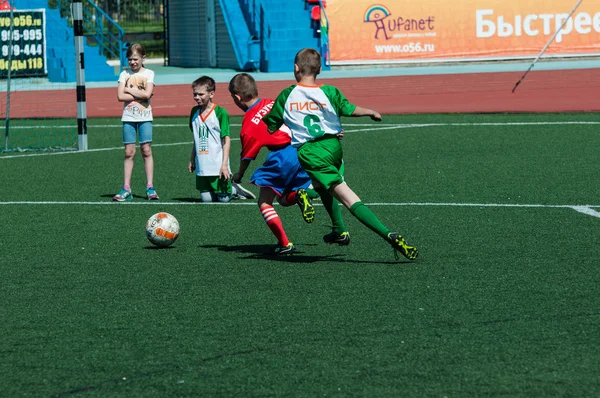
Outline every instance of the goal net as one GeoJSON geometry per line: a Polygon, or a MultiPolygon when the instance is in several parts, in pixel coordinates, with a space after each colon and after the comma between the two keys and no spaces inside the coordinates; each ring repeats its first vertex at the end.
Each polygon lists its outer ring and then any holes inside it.
{"type": "MultiPolygon", "coordinates": [[[[46,38],[50,36],[69,37],[64,25],[47,20],[46,9],[11,9],[0,11],[0,37],[1,41],[0,62],[0,116],[4,116],[4,122],[0,127],[3,139],[0,152],[24,151],[33,150],[76,150],[78,142],[76,88],[75,83],[51,83],[48,74],[48,61],[55,62],[46,52],[46,38]]],[[[74,48],[66,45],[64,51],[74,54],[74,48]]]]}

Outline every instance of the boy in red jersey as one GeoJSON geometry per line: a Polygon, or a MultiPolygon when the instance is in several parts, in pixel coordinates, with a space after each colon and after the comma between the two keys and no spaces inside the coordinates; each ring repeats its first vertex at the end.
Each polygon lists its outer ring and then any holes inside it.
{"type": "Polygon", "coordinates": [[[240,134],[242,148],[239,170],[233,174],[233,183],[240,183],[251,161],[256,158],[261,148],[265,147],[271,150],[262,166],[255,170],[249,182],[260,188],[258,200],[258,206],[267,225],[278,240],[278,244],[273,253],[277,255],[288,255],[295,251],[295,247],[287,237],[280,219],[273,206],[275,197],[282,206],[291,206],[297,203],[300,208],[304,219],[308,224],[314,221],[315,212],[306,191],[311,182],[309,177],[299,164],[296,149],[291,146],[291,133],[283,127],[270,135],[261,118],[269,112],[273,104],[273,100],[259,98],[257,85],[253,77],[246,73],[241,73],[234,76],[229,83],[229,90],[234,101],[239,108],[245,111],[240,134]]]}

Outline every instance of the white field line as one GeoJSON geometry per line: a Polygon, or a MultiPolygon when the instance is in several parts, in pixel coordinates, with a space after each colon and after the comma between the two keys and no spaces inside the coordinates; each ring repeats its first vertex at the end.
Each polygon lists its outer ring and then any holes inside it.
{"type": "MultiPolygon", "coordinates": [[[[574,122],[530,122],[486,123],[437,123],[415,124],[356,124],[346,123],[345,126],[360,127],[366,128],[348,129],[344,131],[348,133],[378,131],[384,130],[413,128],[434,127],[457,126],[496,126],[519,125],[595,125],[600,124],[599,122],[572,121],[574,122]]],[[[91,149],[84,151],[72,150],[60,152],[37,152],[4,156],[0,156],[0,160],[29,157],[77,154],[83,154],[97,152],[117,150],[123,150],[123,146],[115,147],[91,149]]],[[[184,145],[190,145],[192,141],[163,144],[153,144],[153,147],[160,147],[184,145]]],[[[187,124],[154,124],[153,127],[187,127],[187,124]]],[[[109,128],[115,128],[122,127],[122,125],[98,125],[94,126],[88,126],[88,129],[96,127],[109,128]]],[[[232,138],[231,141],[239,141],[239,138],[232,138]]],[[[231,124],[231,126],[242,126],[239,124],[231,124]]],[[[71,126],[62,126],[66,128],[71,126]]]]}
{"type": "Polygon", "coordinates": [[[592,209],[591,207],[599,207],[597,206],[572,206],[572,208],[578,212],[594,217],[600,218],[600,212],[597,211],[592,209]]]}
{"type": "MultiPolygon", "coordinates": [[[[207,203],[193,202],[164,202],[144,201],[124,203],[109,201],[10,201],[0,202],[0,206],[8,206],[33,205],[37,206],[44,205],[69,205],[114,206],[197,206],[211,205],[222,206],[256,206],[256,202],[252,201],[247,201],[223,203],[219,203],[211,202],[207,203]]],[[[386,203],[381,202],[377,203],[367,203],[366,206],[436,206],[459,207],[470,207],[491,208],[495,207],[516,208],[563,208],[572,209],[578,212],[594,217],[600,218],[600,212],[592,209],[593,207],[600,208],[600,205],[554,205],[532,204],[512,204],[490,203],[444,203],[426,202],[420,203],[416,202],[386,203]]],[[[319,203],[315,203],[314,206],[323,206],[319,203]]]]}

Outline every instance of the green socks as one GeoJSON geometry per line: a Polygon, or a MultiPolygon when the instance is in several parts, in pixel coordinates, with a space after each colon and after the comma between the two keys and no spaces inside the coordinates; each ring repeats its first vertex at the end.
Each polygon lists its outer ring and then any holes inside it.
{"type": "Polygon", "coordinates": [[[382,224],[380,220],[365,206],[363,202],[360,201],[355,203],[350,207],[350,211],[359,221],[385,239],[389,235],[390,231],[386,226],[382,224]]]}
{"type": "Polygon", "coordinates": [[[340,207],[338,202],[327,190],[323,188],[315,189],[319,194],[321,198],[322,203],[326,210],[329,215],[332,222],[332,231],[338,234],[340,234],[347,231],[347,230],[343,221],[340,207]]]}
{"type": "MultiPolygon", "coordinates": [[[[360,201],[353,204],[349,210],[354,217],[355,217],[363,224],[383,238],[386,239],[388,235],[391,231],[384,225],[381,222],[370,209],[365,206],[363,202],[360,201]]],[[[330,217],[332,222],[332,228],[333,232],[340,234],[347,231],[347,230],[343,221],[341,211],[338,200],[333,197],[326,189],[316,189],[321,198],[322,203],[330,217]]]]}

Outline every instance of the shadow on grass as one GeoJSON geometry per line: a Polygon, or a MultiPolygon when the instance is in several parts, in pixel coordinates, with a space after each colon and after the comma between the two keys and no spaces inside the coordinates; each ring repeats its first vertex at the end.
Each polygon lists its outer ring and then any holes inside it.
{"type": "Polygon", "coordinates": [[[173,201],[176,201],[190,203],[202,203],[200,199],[201,198],[185,197],[183,198],[172,198],[173,201]]]}
{"type": "MultiPolygon", "coordinates": [[[[140,199],[147,200],[147,198],[145,194],[144,195],[132,194],[132,197],[135,199],[140,199]]],[[[116,195],[114,194],[103,194],[99,196],[102,198],[110,198],[112,201],[112,198],[116,195]]]]}
{"type": "MultiPolygon", "coordinates": [[[[369,261],[345,259],[346,254],[322,255],[318,256],[310,255],[306,255],[302,250],[296,250],[292,255],[280,256],[273,254],[274,245],[200,245],[201,248],[216,249],[220,251],[242,253],[247,255],[241,258],[250,259],[260,259],[272,261],[294,263],[336,262],[354,264],[393,264],[404,263],[401,261],[369,261]]],[[[318,246],[314,244],[304,245],[305,246],[318,246]]]]}
{"type": "Polygon", "coordinates": [[[166,250],[175,249],[175,247],[173,246],[160,247],[152,245],[148,245],[143,248],[146,250],[166,250]]]}

